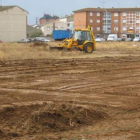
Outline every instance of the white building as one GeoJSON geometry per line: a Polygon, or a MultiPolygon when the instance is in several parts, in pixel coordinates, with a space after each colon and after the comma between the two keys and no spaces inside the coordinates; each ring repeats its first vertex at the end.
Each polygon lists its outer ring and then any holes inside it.
{"type": "Polygon", "coordinates": [[[73,31],[74,29],[74,16],[72,15],[68,16],[67,17],[67,27],[68,29],[73,31]]]}
{"type": "Polygon", "coordinates": [[[4,42],[14,42],[18,41],[22,39],[25,39],[27,35],[26,30],[27,22],[27,18],[28,12],[21,8],[17,6],[1,6],[0,9],[0,40],[2,40],[4,42]]]}
{"type": "Polygon", "coordinates": [[[72,15],[68,16],[66,16],[62,18],[58,19],[61,21],[65,23],[67,23],[67,29],[72,30],[74,30],[74,16],[72,15]]]}
{"type": "Polygon", "coordinates": [[[45,36],[52,35],[53,30],[67,30],[67,23],[61,22],[63,21],[55,20],[54,21],[47,23],[46,24],[41,26],[41,29],[44,35],[45,36]]]}
{"type": "Polygon", "coordinates": [[[59,21],[66,23],[67,23],[67,18],[65,16],[64,18],[60,18],[59,21]]]}
{"type": "Polygon", "coordinates": [[[51,35],[54,29],[55,30],[72,30],[73,32],[74,28],[74,20],[73,15],[69,15],[71,16],[66,16],[66,17],[51,21],[52,22],[48,22],[41,26],[41,29],[44,35],[44,36],[51,35]]]}

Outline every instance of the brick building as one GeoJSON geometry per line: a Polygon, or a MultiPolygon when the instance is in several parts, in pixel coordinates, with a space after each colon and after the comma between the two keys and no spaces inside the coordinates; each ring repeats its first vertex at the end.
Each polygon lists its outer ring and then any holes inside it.
{"type": "Polygon", "coordinates": [[[96,36],[100,36],[106,38],[110,34],[117,34],[119,38],[120,37],[129,37],[133,38],[137,35],[138,37],[140,33],[140,8],[84,8],[86,9],[82,9],[75,11],[74,12],[74,28],[86,28],[89,24],[95,35],[96,36]]]}
{"type": "Polygon", "coordinates": [[[41,18],[40,19],[40,25],[46,24],[48,22],[54,21],[60,17],[56,16],[52,16],[48,14],[43,14],[45,15],[41,18]]]}

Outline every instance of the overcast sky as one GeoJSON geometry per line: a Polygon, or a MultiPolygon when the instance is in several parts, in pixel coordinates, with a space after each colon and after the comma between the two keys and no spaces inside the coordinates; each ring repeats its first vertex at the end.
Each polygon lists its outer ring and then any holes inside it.
{"type": "Polygon", "coordinates": [[[77,9],[92,7],[92,8],[97,7],[108,8],[113,7],[117,8],[118,7],[125,7],[123,8],[130,7],[140,7],[140,0],[103,0],[0,0],[0,5],[17,5],[29,12],[28,19],[28,24],[35,24],[36,20],[36,17],[41,17],[46,13],[53,15],[63,16],[67,14],[71,14],[73,10],[79,10],[77,9]]]}

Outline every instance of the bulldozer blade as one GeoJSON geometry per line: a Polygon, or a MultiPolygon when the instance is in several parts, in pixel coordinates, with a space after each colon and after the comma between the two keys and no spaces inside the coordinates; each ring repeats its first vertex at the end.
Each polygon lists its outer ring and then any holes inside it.
{"type": "Polygon", "coordinates": [[[54,46],[55,47],[50,47],[50,50],[64,50],[64,47],[60,47],[54,46]]]}

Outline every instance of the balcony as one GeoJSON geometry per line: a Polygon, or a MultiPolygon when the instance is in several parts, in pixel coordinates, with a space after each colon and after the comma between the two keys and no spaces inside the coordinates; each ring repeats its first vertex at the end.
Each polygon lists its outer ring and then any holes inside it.
{"type": "Polygon", "coordinates": [[[103,29],[103,33],[111,33],[111,30],[106,30],[108,31],[104,30],[103,29]]]}
{"type": "Polygon", "coordinates": [[[103,27],[104,29],[109,28],[111,28],[111,25],[108,25],[104,24],[103,27]]]}
{"type": "Polygon", "coordinates": [[[103,16],[103,20],[107,20],[111,21],[111,18],[107,17],[106,18],[104,17],[103,16]]]}

